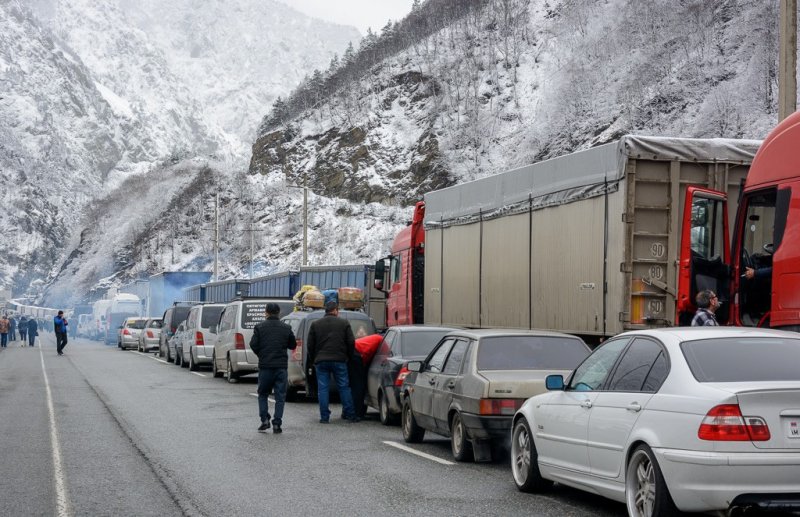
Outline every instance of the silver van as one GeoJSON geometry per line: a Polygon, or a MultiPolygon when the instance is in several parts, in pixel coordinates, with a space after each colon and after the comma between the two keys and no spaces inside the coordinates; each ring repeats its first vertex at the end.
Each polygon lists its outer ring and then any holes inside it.
{"type": "Polygon", "coordinates": [[[218,326],[215,330],[216,338],[212,355],[212,370],[214,377],[220,377],[224,375],[228,382],[235,382],[240,376],[258,372],[258,358],[249,346],[255,326],[266,319],[266,303],[277,303],[281,309],[280,318],[294,310],[294,304],[293,300],[283,299],[252,298],[236,300],[227,304],[221,314],[218,326]]]}
{"type": "Polygon", "coordinates": [[[210,304],[199,304],[192,307],[186,320],[186,326],[184,338],[180,341],[181,357],[181,366],[188,367],[192,371],[197,371],[200,365],[211,365],[214,351],[214,342],[217,336],[209,331],[219,324],[221,314],[226,305],[222,304],[210,304]]]}

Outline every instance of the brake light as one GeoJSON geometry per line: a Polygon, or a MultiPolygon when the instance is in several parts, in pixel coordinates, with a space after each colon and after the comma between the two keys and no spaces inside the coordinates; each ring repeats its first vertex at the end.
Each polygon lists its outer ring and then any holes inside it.
{"type": "Polygon", "coordinates": [[[513,415],[521,406],[524,400],[520,399],[480,399],[479,408],[479,413],[482,415],[513,415]]]}
{"type": "Polygon", "coordinates": [[[152,339],[153,338],[154,338],[153,332],[151,330],[147,330],[146,333],[147,337],[152,339]]]}
{"type": "Polygon", "coordinates": [[[714,441],[768,441],[771,436],[768,426],[763,418],[751,416],[743,417],[738,404],[717,405],[709,411],[701,423],[698,432],[698,436],[701,440],[714,441]]]}
{"type": "Polygon", "coordinates": [[[407,367],[407,364],[404,364],[398,373],[394,383],[395,386],[402,386],[405,379],[410,373],[407,367]]]}
{"type": "Polygon", "coordinates": [[[129,329],[125,328],[122,332],[123,335],[131,335],[131,331],[130,333],[129,329]]]}
{"type": "Polygon", "coordinates": [[[302,353],[303,341],[300,339],[296,339],[297,346],[296,347],[292,352],[292,360],[294,361],[298,361],[298,362],[302,360],[302,353]]]}
{"type": "Polygon", "coordinates": [[[245,348],[244,336],[240,333],[236,333],[235,336],[235,349],[240,350],[244,350],[245,348]]]}
{"type": "Polygon", "coordinates": [[[204,346],[204,338],[202,332],[198,331],[197,331],[195,335],[195,345],[198,346],[204,346]]]}

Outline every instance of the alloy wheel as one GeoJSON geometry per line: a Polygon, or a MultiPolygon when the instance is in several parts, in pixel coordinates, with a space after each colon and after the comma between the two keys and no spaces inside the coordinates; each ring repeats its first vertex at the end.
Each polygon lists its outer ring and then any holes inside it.
{"type": "Polygon", "coordinates": [[[637,450],[631,460],[631,466],[628,472],[627,486],[626,494],[629,512],[636,517],[650,517],[653,513],[655,505],[656,495],[656,484],[654,466],[652,461],[648,454],[642,450],[637,450]]]}
{"type": "Polygon", "coordinates": [[[512,461],[512,469],[515,480],[518,486],[524,485],[527,481],[531,459],[531,442],[527,427],[520,422],[515,426],[512,438],[512,449],[511,453],[512,461]]]}

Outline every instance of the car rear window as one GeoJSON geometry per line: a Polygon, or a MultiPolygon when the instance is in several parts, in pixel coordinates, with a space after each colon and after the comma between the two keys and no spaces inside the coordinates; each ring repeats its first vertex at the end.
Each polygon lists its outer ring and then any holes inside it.
{"type": "Polygon", "coordinates": [[[146,320],[130,320],[126,323],[126,327],[134,329],[143,329],[145,328],[146,320]]]}
{"type": "Polygon", "coordinates": [[[150,323],[149,328],[154,328],[158,329],[162,328],[163,323],[162,320],[152,320],[150,323]]]}
{"type": "Polygon", "coordinates": [[[210,325],[219,324],[220,316],[225,306],[213,306],[211,307],[204,307],[202,311],[201,321],[200,328],[209,328],[212,326],[210,325]]]}
{"type": "Polygon", "coordinates": [[[588,347],[581,341],[576,339],[557,337],[527,336],[504,336],[500,337],[486,337],[481,339],[478,352],[477,370],[527,370],[544,369],[571,370],[577,367],[589,354],[588,347]]]}
{"type": "Polygon", "coordinates": [[[356,339],[377,333],[374,326],[370,319],[347,319],[350,325],[354,335],[356,339]]]}
{"type": "Polygon", "coordinates": [[[441,331],[415,331],[402,333],[401,346],[401,352],[403,357],[426,357],[438,342],[448,333],[445,329],[441,331]]]}
{"type": "Polygon", "coordinates": [[[186,320],[190,311],[190,307],[182,306],[178,306],[174,308],[172,316],[172,321],[171,323],[173,327],[177,327],[180,323],[186,320]]]}
{"type": "Polygon", "coordinates": [[[796,381],[800,380],[800,339],[773,338],[735,337],[700,340],[681,343],[681,350],[695,378],[700,382],[731,382],[796,381]]]}

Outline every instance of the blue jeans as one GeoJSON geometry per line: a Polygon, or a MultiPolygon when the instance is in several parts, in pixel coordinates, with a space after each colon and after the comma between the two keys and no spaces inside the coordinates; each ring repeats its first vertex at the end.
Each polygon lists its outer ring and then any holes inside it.
{"type": "Polygon", "coordinates": [[[278,426],[282,425],[282,417],[284,409],[288,380],[287,368],[265,368],[259,369],[258,380],[258,392],[259,414],[262,423],[268,422],[270,418],[268,397],[274,390],[275,408],[274,417],[271,424],[278,426]]]}
{"type": "Polygon", "coordinates": [[[7,333],[4,333],[0,334],[0,347],[4,348],[7,347],[8,339],[8,335],[7,333]]]}
{"type": "Polygon", "coordinates": [[[329,387],[331,373],[334,377],[336,382],[343,408],[343,416],[348,419],[356,417],[352,396],[349,383],[347,364],[344,362],[322,361],[316,364],[316,369],[318,385],[318,397],[320,409],[320,418],[325,421],[329,420],[331,413],[329,409],[329,387]]]}

